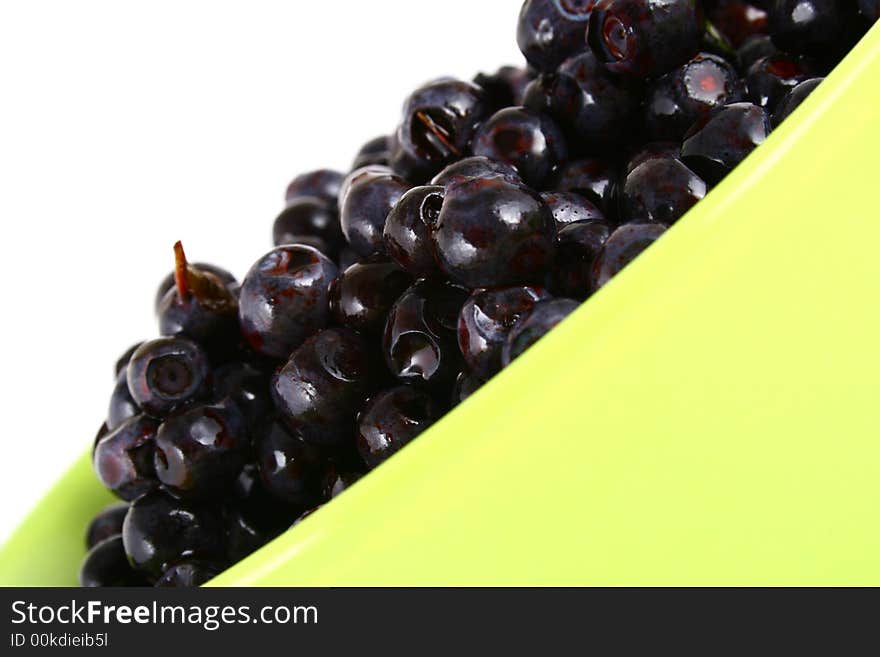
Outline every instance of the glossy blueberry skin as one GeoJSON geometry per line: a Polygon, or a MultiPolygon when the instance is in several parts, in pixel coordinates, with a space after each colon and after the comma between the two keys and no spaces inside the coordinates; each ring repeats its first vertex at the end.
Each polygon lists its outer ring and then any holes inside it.
{"type": "Polygon", "coordinates": [[[604,214],[597,208],[595,204],[583,196],[572,192],[543,192],[540,196],[551,211],[558,231],[569,224],[579,222],[600,222],[605,221],[604,214]]]}
{"type": "Polygon", "coordinates": [[[352,171],[366,166],[373,165],[388,165],[391,158],[392,141],[390,136],[384,135],[373,138],[365,143],[358,151],[352,163],[352,171]]]}
{"type": "Polygon", "coordinates": [[[643,163],[634,169],[625,179],[621,194],[621,212],[624,222],[655,222],[670,225],[674,223],[707,194],[707,186],[704,180],[686,166],[682,161],[672,158],[654,158],[643,163]]]}
{"type": "Polygon", "coordinates": [[[125,552],[131,565],[151,577],[157,578],[174,563],[192,558],[212,560],[222,557],[224,530],[221,510],[216,503],[203,504],[181,500],[158,488],[133,501],[124,520],[122,536],[125,552]]]}
{"type": "MultiPolygon", "coordinates": [[[[208,263],[194,263],[191,265],[201,271],[210,273],[219,278],[227,287],[232,293],[237,293],[238,287],[238,282],[234,276],[226,270],[208,263]]],[[[158,287],[154,303],[154,310],[158,314],[163,301],[168,293],[175,285],[174,270],[164,278],[158,287]]]]}
{"type": "Polygon", "coordinates": [[[383,230],[383,239],[386,254],[413,277],[434,277],[442,274],[431,250],[430,238],[431,226],[437,221],[446,189],[437,185],[415,187],[406,192],[398,201],[388,214],[383,230]]]}
{"type": "Polygon", "coordinates": [[[356,413],[375,385],[381,384],[383,375],[381,365],[373,360],[373,350],[367,341],[354,331],[342,328],[329,328],[315,334],[294,351],[287,363],[273,378],[271,391],[277,410],[290,427],[310,443],[321,445],[338,445],[351,437],[356,413]]]}
{"type": "Polygon", "coordinates": [[[571,161],[562,168],[553,186],[553,190],[561,192],[572,192],[585,197],[596,205],[608,219],[613,220],[617,214],[617,189],[618,173],[615,167],[608,161],[598,158],[587,158],[571,161]]]}
{"type": "Polygon", "coordinates": [[[750,67],[746,79],[750,100],[754,103],[765,108],[772,113],[778,104],[788,93],[792,89],[800,83],[815,76],[815,70],[806,61],[797,59],[782,53],[759,59],[750,67]]]}
{"type": "Polygon", "coordinates": [[[445,187],[456,183],[463,182],[477,178],[492,178],[496,177],[512,184],[521,184],[522,181],[515,167],[509,164],[491,159],[484,156],[471,156],[457,161],[449,165],[439,172],[431,181],[431,185],[445,187]]]}
{"type": "Polygon", "coordinates": [[[462,307],[458,321],[458,336],[459,346],[466,364],[473,374],[482,379],[486,380],[502,369],[502,352],[507,336],[517,321],[532,310],[537,303],[551,297],[542,287],[528,286],[511,287],[477,290],[473,292],[462,307]]]}
{"type": "Polygon", "coordinates": [[[157,477],[168,490],[180,497],[190,499],[206,499],[230,488],[240,473],[248,457],[250,444],[244,417],[236,405],[227,402],[213,405],[197,406],[173,414],[164,420],[156,433],[154,462],[157,477]]]}
{"type": "Polygon", "coordinates": [[[301,174],[294,178],[288,186],[285,195],[285,199],[288,204],[301,197],[316,197],[332,204],[336,204],[342,182],[345,176],[340,172],[328,169],[321,169],[301,174]]]}
{"type": "Polygon", "coordinates": [[[864,17],[871,21],[875,21],[880,20],[880,0],[858,0],[859,9],[864,17]]]}
{"type": "Polygon", "coordinates": [[[541,282],[552,260],[556,231],[553,214],[541,198],[526,188],[506,183],[502,180],[484,178],[456,184],[448,187],[439,217],[432,228],[431,240],[434,254],[442,270],[454,281],[472,289],[487,287],[504,286],[541,282]]]}
{"type": "Polygon", "coordinates": [[[397,130],[392,165],[396,172],[416,182],[429,178],[449,162],[467,154],[476,126],[487,118],[491,109],[484,90],[475,84],[449,78],[443,78],[428,83],[417,89],[409,96],[404,105],[401,121],[397,130]]]}
{"type": "Polygon", "coordinates": [[[824,80],[824,78],[812,78],[800,83],[789,92],[780,102],[777,107],[771,118],[771,123],[774,128],[779,126],[790,114],[800,106],[803,102],[824,80]]]}
{"type": "Polygon", "coordinates": [[[128,509],[128,503],[116,503],[102,509],[92,520],[89,525],[86,532],[86,548],[90,549],[100,542],[115,535],[121,534],[123,522],[128,509]]]}
{"type": "MultiPolygon", "coordinates": [[[[258,466],[254,463],[247,463],[235,483],[232,494],[228,499],[228,508],[226,516],[227,556],[230,562],[235,563],[261,547],[290,525],[291,521],[301,514],[302,507],[282,501],[271,494],[263,483],[258,466]]],[[[273,420],[271,414],[262,418],[260,427],[253,431],[255,453],[273,420]]]]}
{"type": "Polygon", "coordinates": [[[542,301],[535,305],[531,312],[521,318],[514,326],[508,335],[502,351],[502,363],[504,367],[508,365],[580,306],[577,301],[559,298],[542,301]]]}
{"type": "Polygon", "coordinates": [[[205,391],[209,374],[208,358],[200,346],[187,338],[178,336],[161,338],[144,343],[133,354],[127,369],[127,384],[132,397],[144,412],[154,417],[161,418],[191,401],[200,398],[205,391]]]}
{"type": "Polygon", "coordinates": [[[649,137],[654,140],[680,140],[695,121],[721,106],[741,99],[742,93],[737,73],[733,66],[719,56],[707,53],[700,53],[688,62],[657,80],[649,89],[645,109],[645,118],[649,137]]]}
{"type": "Polygon", "coordinates": [[[583,301],[592,293],[592,267],[599,252],[613,230],[609,224],[599,221],[585,221],[567,225],[559,231],[556,257],[552,271],[551,288],[555,295],[583,301]]]}
{"type": "Polygon", "coordinates": [[[155,447],[155,438],[158,427],[157,421],[145,415],[138,415],[128,420],[99,440],[93,453],[93,466],[96,474],[103,486],[122,499],[129,501],[158,486],[153,462],[155,447]]]}
{"type": "Polygon", "coordinates": [[[332,467],[325,475],[322,489],[324,499],[330,500],[336,497],[355,483],[363,476],[363,472],[341,472],[332,467]]]}
{"type": "Polygon", "coordinates": [[[534,76],[526,69],[509,66],[501,66],[495,73],[479,73],[474,78],[472,82],[483,89],[487,103],[490,107],[492,113],[502,108],[521,104],[526,87],[534,76]]]}
{"type": "Polygon", "coordinates": [[[849,11],[843,9],[848,3],[837,0],[775,0],[769,12],[770,22],[770,32],[774,42],[780,49],[797,54],[821,54],[823,50],[833,45],[843,32],[849,11]]]}
{"type": "Polygon", "coordinates": [[[496,112],[479,127],[474,137],[473,153],[484,157],[514,166],[525,182],[538,190],[557,170],[561,163],[567,159],[568,151],[565,139],[561,130],[555,122],[547,116],[522,107],[509,107],[496,112]]]}
{"type": "Polygon", "coordinates": [[[594,291],[599,289],[604,285],[661,236],[667,230],[665,225],[654,223],[644,223],[642,224],[626,224],[617,228],[606,241],[596,258],[594,262],[592,274],[592,286],[594,291]]]}
{"type": "MultiPolygon", "coordinates": [[[[289,430],[281,419],[269,416],[254,437],[254,451],[262,488],[273,498],[287,505],[292,511],[285,514],[292,519],[307,509],[322,501],[322,485],[326,467],[317,447],[303,440],[301,436],[289,430]]],[[[354,425],[354,416],[352,416],[352,429],[354,425]]],[[[269,523],[262,521],[264,527],[269,523]]]]}
{"type": "Polygon", "coordinates": [[[337,323],[351,329],[372,335],[382,335],[389,310],[399,297],[413,283],[413,277],[394,262],[383,258],[373,258],[367,261],[353,265],[340,274],[331,287],[330,296],[331,311],[337,323]]]}
{"type": "Polygon", "coordinates": [[[131,357],[136,350],[144,343],[142,342],[138,342],[125,351],[116,362],[114,372],[117,379],[124,371],[127,367],[131,357]]]}
{"type": "Polygon", "coordinates": [[[697,53],[704,26],[702,3],[697,0],[599,0],[592,12],[588,33],[588,42],[593,52],[613,73],[637,77],[659,77],[685,62],[697,53]]]}
{"type": "Polygon", "coordinates": [[[591,12],[596,0],[525,0],[520,11],[517,28],[517,42],[521,51],[531,66],[542,72],[553,72],[563,60],[586,49],[585,36],[591,12]]]}
{"type": "Polygon", "coordinates": [[[767,114],[761,107],[748,103],[738,103],[726,106],[711,116],[697,122],[686,136],[681,153],[682,159],[688,167],[710,184],[716,183],[731,171],[753,150],[765,140],[770,131],[767,114]]]}
{"type": "Polygon", "coordinates": [[[221,573],[224,569],[221,564],[195,560],[187,560],[175,564],[169,567],[156,582],[155,587],[191,588],[201,586],[221,573]]]}
{"type": "Polygon", "coordinates": [[[633,124],[638,114],[642,98],[641,86],[629,79],[610,73],[592,52],[588,51],[564,61],[557,71],[542,75],[530,84],[526,90],[523,105],[534,111],[547,113],[558,123],[567,136],[570,151],[581,154],[594,154],[605,151],[613,151],[618,144],[629,140],[633,133],[633,124]]]}
{"type": "Polygon", "coordinates": [[[325,326],[329,318],[328,292],[330,284],[338,273],[338,268],[331,260],[315,249],[302,245],[287,245],[275,248],[255,263],[243,280],[239,303],[239,319],[242,333],[254,351],[270,358],[285,358],[308,337],[325,326]]]}
{"type": "Polygon", "coordinates": [[[140,413],[141,410],[129,392],[126,373],[127,372],[123,371],[117,376],[117,381],[110,399],[106,423],[107,429],[111,430],[115,429],[128,419],[140,413]]]}
{"type": "Polygon", "coordinates": [[[769,18],[767,12],[754,3],[737,0],[716,0],[707,7],[707,17],[724,35],[735,49],[739,47],[752,36],[767,34],[769,26],[769,18]]]}
{"type": "Polygon", "coordinates": [[[657,158],[671,158],[675,159],[680,157],[680,143],[676,142],[649,142],[643,146],[631,156],[627,162],[623,173],[624,177],[630,174],[633,170],[646,161],[657,158]]]}
{"type": "Polygon", "coordinates": [[[181,336],[189,338],[200,344],[212,357],[222,357],[239,338],[237,295],[233,294],[220,279],[209,272],[195,272],[204,284],[201,288],[190,288],[182,297],[177,287],[173,287],[167,292],[158,309],[159,327],[161,334],[167,336],[181,336]]]}
{"type": "Polygon", "coordinates": [[[79,583],[81,587],[140,586],[146,586],[147,582],[142,575],[133,570],[126,556],[121,535],[115,534],[91,546],[80,568],[79,575],[79,583]]]}
{"type": "Polygon", "coordinates": [[[345,199],[352,187],[359,183],[379,177],[395,174],[389,166],[380,164],[369,164],[353,170],[347,174],[340,186],[339,193],[337,198],[338,206],[341,208],[344,204],[345,199]]]}
{"type": "Polygon", "coordinates": [[[360,261],[362,259],[353,250],[348,247],[344,247],[339,254],[337,262],[339,271],[343,271],[352,265],[360,261]]]}
{"type": "Polygon", "coordinates": [[[335,206],[335,198],[332,203],[322,198],[302,196],[293,199],[274,221],[273,228],[273,242],[276,247],[286,244],[305,244],[314,247],[329,257],[334,258],[344,243],[344,237],[341,230],[338,212],[335,206]]]}
{"type": "Polygon", "coordinates": [[[421,279],[408,289],[393,306],[388,318],[383,339],[383,352],[388,368],[394,376],[403,382],[429,386],[437,388],[450,385],[462,365],[462,358],[458,347],[456,333],[459,313],[468,295],[467,290],[453,284],[430,279],[421,279]]]}
{"type": "Polygon", "coordinates": [[[414,439],[433,424],[442,414],[444,410],[429,393],[414,386],[402,385],[380,393],[369,400],[358,416],[357,429],[357,443],[360,454],[369,468],[375,468],[414,439]]]}
{"type": "Polygon", "coordinates": [[[456,379],[451,396],[451,407],[457,406],[479,389],[485,382],[475,375],[466,371],[462,371],[456,379]]]}
{"type": "Polygon", "coordinates": [[[243,415],[249,426],[252,426],[271,411],[272,405],[269,390],[270,373],[251,363],[240,361],[233,361],[215,369],[212,378],[212,399],[222,402],[228,402],[236,406],[243,415]]]}
{"type": "Polygon", "coordinates": [[[398,201],[411,186],[399,176],[391,175],[384,176],[369,176],[353,184],[346,195],[341,210],[340,220],[343,233],[351,248],[363,258],[375,253],[384,253],[383,230],[387,216],[398,201]]]}
{"type": "Polygon", "coordinates": [[[743,43],[736,51],[736,61],[738,70],[743,74],[747,74],[751,66],[760,59],[780,53],[768,35],[759,35],[750,38],[743,43]]]}

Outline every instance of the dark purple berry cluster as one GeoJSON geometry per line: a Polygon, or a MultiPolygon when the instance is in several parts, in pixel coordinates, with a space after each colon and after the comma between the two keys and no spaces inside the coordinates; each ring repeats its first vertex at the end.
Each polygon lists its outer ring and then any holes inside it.
{"type": "Polygon", "coordinates": [[[363,145],[347,173],[321,169],[298,176],[286,189],[286,206],[273,223],[274,248],[256,261],[240,283],[220,267],[190,263],[177,243],[174,271],[161,283],[155,303],[161,337],[137,344],[118,360],[109,411],[94,443],[94,469],[101,483],[123,500],[99,513],[87,530],[88,553],[79,575],[83,585],[198,586],[293,525],[401,449],[530,347],[659,238],[790,115],[879,16],[877,0],[525,0],[516,33],[527,67],[504,67],[466,82],[445,77],[425,84],[407,97],[396,130],[363,145]]]}

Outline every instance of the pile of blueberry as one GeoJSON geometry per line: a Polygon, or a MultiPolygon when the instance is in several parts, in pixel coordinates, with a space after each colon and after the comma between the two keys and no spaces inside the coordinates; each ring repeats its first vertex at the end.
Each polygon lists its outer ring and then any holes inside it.
{"type": "Polygon", "coordinates": [[[175,270],[161,283],[155,303],[162,337],[134,346],[119,359],[109,412],[94,444],[94,468],[101,483],[125,502],[104,509],[87,528],[88,553],[79,575],[82,585],[197,586],[258,548],[389,458],[543,336],[659,237],[768,136],[807,96],[880,15],[880,0],[525,0],[516,37],[529,65],[478,75],[470,82],[441,77],[410,94],[395,133],[364,144],[348,174],[323,169],[296,177],[286,191],[286,207],[274,222],[274,248],[257,260],[240,284],[223,268],[189,262],[180,244],[175,245],[175,270]]]}

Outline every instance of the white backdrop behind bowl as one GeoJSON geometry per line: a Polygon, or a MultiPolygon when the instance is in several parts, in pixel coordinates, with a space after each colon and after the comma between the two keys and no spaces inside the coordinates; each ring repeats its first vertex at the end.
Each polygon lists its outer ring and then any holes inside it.
{"type": "Polygon", "coordinates": [[[157,283],[171,269],[173,241],[182,239],[190,257],[224,266],[240,277],[271,245],[271,222],[282,206],[284,187],[295,173],[322,166],[346,169],[359,146],[369,138],[393,130],[405,95],[424,81],[444,74],[469,78],[477,71],[522,61],[515,43],[517,0],[374,0],[370,2],[183,2],[33,1],[0,6],[0,206],[3,294],[0,459],[0,542],[4,539],[55,478],[88,446],[106,413],[115,359],[133,342],[156,335],[152,304],[157,283]]]}

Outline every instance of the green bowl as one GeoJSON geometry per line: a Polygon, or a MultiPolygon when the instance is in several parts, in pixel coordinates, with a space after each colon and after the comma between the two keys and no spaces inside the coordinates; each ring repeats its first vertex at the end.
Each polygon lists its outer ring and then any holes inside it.
{"type": "MultiPolygon", "coordinates": [[[[226,585],[880,585],[880,254],[880,210],[876,199],[880,154],[880,29],[876,26],[828,79],[765,144],[647,252],[551,334],[406,449],[320,511],[211,582],[226,585]]],[[[59,481],[0,551],[0,583],[11,585],[74,585],[87,521],[110,498],[93,478],[87,454],[59,481]]]]}

